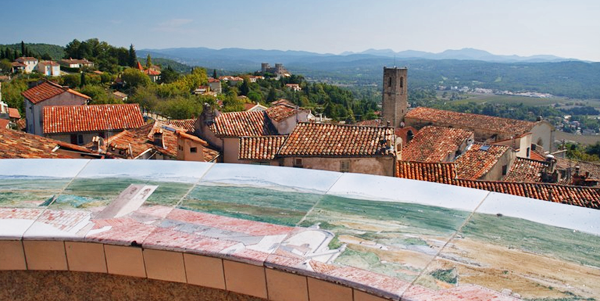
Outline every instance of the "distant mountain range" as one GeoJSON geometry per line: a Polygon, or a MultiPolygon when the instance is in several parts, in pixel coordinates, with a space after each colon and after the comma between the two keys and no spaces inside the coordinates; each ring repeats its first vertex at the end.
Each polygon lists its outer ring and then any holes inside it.
{"type": "Polygon", "coordinates": [[[154,57],[160,57],[172,59],[188,64],[210,67],[214,66],[234,70],[244,70],[251,66],[255,68],[260,62],[280,63],[287,64],[327,58],[326,61],[343,61],[379,58],[392,58],[405,60],[418,59],[441,60],[469,60],[502,63],[518,63],[578,61],[574,59],[562,58],[550,55],[538,55],[525,57],[514,55],[495,55],[483,50],[468,48],[457,50],[449,50],[439,53],[434,53],[410,50],[398,52],[388,49],[379,50],[371,49],[359,53],[347,52],[338,55],[332,54],[321,54],[312,52],[302,51],[263,50],[235,48],[213,49],[200,47],[194,48],[144,49],[138,51],[138,56],[143,57],[149,54],[154,57]]]}

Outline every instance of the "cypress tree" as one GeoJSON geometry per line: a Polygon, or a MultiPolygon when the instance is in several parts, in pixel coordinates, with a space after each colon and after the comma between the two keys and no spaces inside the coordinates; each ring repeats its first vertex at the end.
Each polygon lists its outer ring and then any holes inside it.
{"type": "Polygon", "coordinates": [[[24,55],[26,55],[26,49],[25,45],[23,41],[21,41],[21,53],[24,55]]]}
{"type": "Polygon", "coordinates": [[[137,56],[133,45],[131,44],[129,49],[129,53],[128,62],[130,67],[136,67],[137,63],[137,56]]]}

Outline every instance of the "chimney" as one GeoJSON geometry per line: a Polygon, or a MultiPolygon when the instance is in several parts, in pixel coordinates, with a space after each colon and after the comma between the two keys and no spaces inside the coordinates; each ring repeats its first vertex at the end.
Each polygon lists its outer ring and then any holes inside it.
{"type": "Polygon", "coordinates": [[[547,155],[546,156],[546,161],[548,164],[548,173],[551,174],[555,171],[556,164],[557,160],[555,159],[553,155],[549,154],[547,155]]]}
{"type": "Polygon", "coordinates": [[[104,140],[102,137],[96,136],[92,138],[92,144],[93,142],[92,149],[98,153],[102,153],[105,151],[103,150],[105,143],[104,145],[104,140]]]}
{"type": "Polygon", "coordinates": [[[162,129],[158,129],[160,130],[155,131],[153,135],[154,145],[162,148],[165,149],[163,138],[163,134],[162,129]]]}

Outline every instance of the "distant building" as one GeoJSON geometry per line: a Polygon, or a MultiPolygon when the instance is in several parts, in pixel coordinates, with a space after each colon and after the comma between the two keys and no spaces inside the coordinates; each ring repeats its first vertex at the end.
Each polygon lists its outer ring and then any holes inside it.
{"type": "Polygon", "coordinates": [[[15,61],[23,66],[23,69],[22,69],[24,73],[30,73],[37,69],[36,68],[38,63],[37,59],[33,57],[20,57],[15,60],[15,61]]]}
{"type": "Polygon", "coordinates": [[[220,94],[222,93],[222,89],[221,82],[219,79],[211,78],[208,79],[208,84],[210,88],[210,90],[218,94],[220,94]]]}
{"type": "Polygon", "coordinates": [[[84,58],[85,59],[74,59],[71,58],[67,59],[63,59],[59,61],[60,65],[68,68],[77,69],[84,67],[90,67],[90,68],[94,66],[94,63],[84,58]]]}
{"type": "Polygon", "coordinates": [[[57,62],[51,61],[42,61],[37,64],[37,71],[42,74],[46,76],[60,76],[60,66],[57,62]]]}
{"type": "Polygon", "coordinates": [[[286,84],[286,87],[292,91],[297,92],[301,91],[302,89],[299,84],[286,84]]]}
{"type": "Polygon", "coordinates": [[[281,63],[277,63],[276,62],[275,67],[271,67],[268,63],[262,63],[261,66],[261,71],[260,71],[263,75],[267,73],[275,74],[277,78],[283,77],[287,77],[291,76],[291,74],[281,63]]]}

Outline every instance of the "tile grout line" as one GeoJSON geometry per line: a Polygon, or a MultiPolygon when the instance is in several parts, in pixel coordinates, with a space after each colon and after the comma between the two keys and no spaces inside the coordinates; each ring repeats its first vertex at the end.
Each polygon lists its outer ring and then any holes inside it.
{"type": "Polygon", "coordinates": [[[306,220],[306,219],[312,212],[316,206],[318,206],[324,197],[328,195],[328,193],[331,189],[331,188],[335,186],[340,179],[342,178],[343,174],[341,174],[331,186],[324,192],[319,200],[310,208],[302,219],[297,223],[296,223],[295,227],[299,227],[299,226],[302,222],[306,220]]]}
{"type": "Polygon", "coordinates": [[[428,267],[432,264],[435,259],[437,259],[442,252],[447,246],[450,242],[454,240],[456,237],[471,219],[474,214],[489,196],[492,193],[488,191],[477,206],[470,213],[465,220],[449,239],[445,243],[436,254],[423,269],[414,279],[402,293],[399,300],[403,300],[404,294],[413,286],[414,286],[416,281],[427,271],[428,267]]]}
{"type": "MultiPolygon", "coordinates": [[[[192,186],[171,208],[169,212],[169,213],[173,211],[172,210],[176,209],[198,184],[203,178],[212,168],[216,163],[213,163],[202,175],[196,182],[192,184],[192,186]]],[[[156,229],[153,229],[148,236],[144,237],[144,240],[140,243],[143,247],[144,241],[154,233],[156,229]]],[[[166,215],[165,218],[160,219],[160,221],[164,221],[166,219],[166,215]]]]}
{"type": "MultiPolygon", "coordinates": [[[[53,205],[57,198],[63,194],[64,192],[72,183],[87,166],[91,161],[91,159],[87,159],[88,161],[77,173],[76,175],[72,177],[70,181],[57,193],[57,196],[53,198],[52,202],[45,207],[42,211],[35,219],[31,225],[24,231],[22,236],[21,236],[20,240],[23,241],[24,237],[24,236],[34,225],[41,216],[48,210],[51,205],[53,205]]],[[[71,160],[69,159],[62,159],[65,160],[71,160]]]]}

